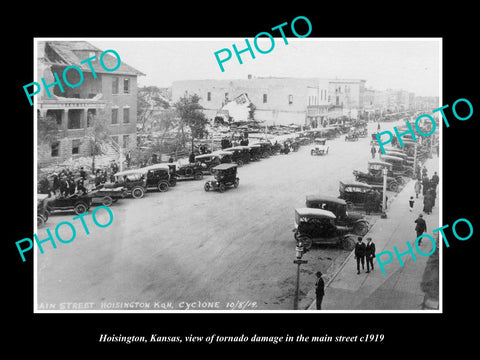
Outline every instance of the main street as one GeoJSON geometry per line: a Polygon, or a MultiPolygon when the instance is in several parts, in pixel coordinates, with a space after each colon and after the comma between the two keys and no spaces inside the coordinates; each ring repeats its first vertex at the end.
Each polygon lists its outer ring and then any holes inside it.
{"type": "MultiPolygon", "coordinates": [[[[343,136],[329,142],[330,150],[327,156],[310,156],[310,146],[301,146],[298,152],[274,156],[239,168],[240,187],[229,189],[224,193],[203,191],[203,184],[210,176],[205,176],[203,181],[182,181],[165,193],[148,192],[142,200],[124,199],[111,206],[114,217],[112,225],[103,229],[94,226],[90,216],[87,220],[91,235],[86,235],[78,220],[74,221],[77,228],[77,236],[73,242],[66,244],[58,243],[54,250],[49,243],[44,243],[45,254],[37,253],[37,303],[57,305],[63,302],[94,303],[93,309],[102,309],[101,304],[118,302],[171,303],[176,310],[179,303],[202,301],[218,302],[223,310],[227,302],[248,301],[257,303],[253,309],[286,310],[292,309],[296,267],[293,263],[295,255],[295,243],[292,231],[294,224],[294,209],[305,205],[306,194],[320,193],[337,196],[339,180],[353,178],[352,169],[365,170],[370,157],[370,135],[355,142],[345,142],[343,136]]],[[[302,294],[310,290],[315,280],[314,272],[320,269],[324,272],[341,263],[349,255],[346,251],[331,246],[314,248],[303,257],[310,262],[302,267],[301,284],[302,294]]],[[[45,228],[53,229],[62,221],[72,221],[73,214],[51,215],[46,224],[38,230],[39,239],[46,238],[45,228]]],[[[382,130],[391,128],[399,123],[382,123],[382,130]]],[[[377,127],[372,122],[369,126],[369,134],[377,127]]]]}

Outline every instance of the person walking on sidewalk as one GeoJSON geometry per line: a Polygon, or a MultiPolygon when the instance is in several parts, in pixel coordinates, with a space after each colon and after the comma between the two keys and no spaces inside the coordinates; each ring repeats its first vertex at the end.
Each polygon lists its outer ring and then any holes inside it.
{"type": "Polygon", "coordinates": [[[375,250],[375,245],[372,241],[372,237],[367,237],[367,243],[365,248],[365,252],[367,265],[367,271],[365,272],[369,273],[370,271],[370,266],[372,271],[374,270],[373,259],[375,257],[376,249],[375,250]]]}
{"type": "Polygon", "coordinates": [[[417,180],[414,187],[416,195],[417,200],[418,199],[418,195],[420,194],[422,187],[422,185],[420,179],[417,179],[417,180]]]}
{"type": "Polygon", "coordinates": [[[317,310],[321,310],[321,305],[324,295],[324,286],[325,286],[324,282],[322,278],[322,274],[319,270],[316,274],[317,278],[316,285],[316,308],[317,310]]]}
{"type": "Polygon", "coordinates": [[[362,270],[364,270],[365,260],[365,253],[366,247],[364,243],[362,241],[362,237],[358,237],[358,241],[355,245],[354,255],[357,261],[357,274],[360,274],[360,262],[362,266],[362,270]]]}
{"type": "Polygon", "coordinates": [[[372,159],[375,158],[376,150],[375,146],[372,145],[371,150],[372,159]]]}
{"type": "Polygon", "coordinates": [[[412,212],[415,200],[414,199],[412,195],[409,200],[409,211],[412,212]]]}
{"type": "MultiPolygon", "coordinates": [[[[416,225],[415,229],[417,237],[417,238],[427,231],[427,226],[425,221],[423,218],[423,214],[420,213],[418,217],[415,221],[416,225]]],[[[421,238],[418,243],[418,245],[421,245],[421,238]]]]}

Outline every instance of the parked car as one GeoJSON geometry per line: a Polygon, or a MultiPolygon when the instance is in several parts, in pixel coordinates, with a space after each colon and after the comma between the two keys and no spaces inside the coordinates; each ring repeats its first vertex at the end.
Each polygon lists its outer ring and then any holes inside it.
{"type": "Polygon", "coordinates": [[[92,203],[96,203],[100,202],[103,206],[110,206],[114,203],[118,201],[119,199],[124,198],[127,194],[122,185],[115,188],[105,188],[105,184],[103,184],[91,191],[86,193],[92,200],[92,203]]]}
{"type": "Polygon", "coordinates": [[[412,177],[414,173],[413,168],[412,166],[407,165],[404,159],[399,157],[395,156],[380,154],[380,159],[391,164],[392,164],[392,171],[395,177],[402,176],[408,177],[412,177]]]}
{"type": "Polygon", "coordinates": [[[399,186],[403,183],[403,177],[394,177],[392,170],[392,164],[385,162],[376,160],[368,161],[368,167],[367,172],[363,172],[358,170],[353,170],[353,174],[355,177],[356,181],[364,183],[371,185],[377,185],[383,187],[383,169],[386,168],[387,170],[387,189],[391,191],[397,192],[399,190],[399,186]]]}
{"type": "Polygon", "coordinates": [[[250,156],[250,161],[257,161],[261,159],[263,154],[262,149],[260,144],[251,144],[249,145],[248,145],[250,156]]]}
{"type": "Polygon", "coordinates": [[[195,163],[183,164],[177,166],[171,174],[178,180],[199,180],[203,179],[203,171],[206,170],[206,165],[200,162],[195,163]]]}
{"type": "Polygon", "coordinates": [[[227,151],[232,153],[232,161],[238,164],[238,166],[242,166],[242,165],[250,162],[250,152],[248,147],[242,146],[235,146],[237,147],[232,147],[224,149],[224,151],[227,151]]]}
{"type": "MultiPolygon", "coordinates": [[[[203,173],[206,174],[210,174],[212,168],[222,163],[222,158],[221,154],[217,153],[208,153],[210,154],[205,154],[196,156],[195,159],[196,162],[200,162],[206,166],[202,168],[203,173]]],[[[231,153],[222,151],[225,155],[227,153],[231,160],[231,153]]]]}
{"type": "Polygon", "coordinates": [[[210,180],[205,183],[204,188],[205,191],[218,190],[223,193],[227,188],[232,186],[236,188],[239,186],[239,179],[237,176],[237,164],[220,164],[212,169],[215,180],[210,180]]]}
{"type": "Polygon", "coordinates": [[[363,236],[368,232],[370,226],[369,223],[362,214],[354,213],[356,212],[347,211],[347,204],[345,200],[326,195],[318,194],[306,196],[306,208],[314,208],[331,211],[336,217],[334,222],[336,226],[344,227],[348,227],[348,231],[358,235],[363,236]]]}
{"type": "Polygon", "coordinates": [[[88,211],[91,205],[92,200],[88,195],[82,194],[75,194],[67,196],[58,196],[52,199],[48,200],[46,206],[46,210],[50,216],[53,212],[64,211],[69,211],[73,210],[75,214],[79,215],[84,213],[88,211]]]}
{"type": "Polygon", "coordinates": [[[332,244],[340,246],[348,250],[352,250],[355,245],[355,235],[349,233],[349,228],[345,226],[339,226],[335,225],[336,217],[334,213],[330,211],[316,208],[296,208],[295,212],[294,237],[297,243],[302,245],[305,250],[309,250],[313,244],[332,244]]]}
{"type": "Polygon", "coordinates": [[[327,139],[325,138],[315,138],[314,140],[314,144],[310,152],[312,156],[317,155],[323,155],[328,154],[329,149],[329,145],[326,144],[327,139]]]}
{"type": "Polygon", "coordinates": [[[345,141],[358,141],[358,135],[356,133],[351,131],[350,133],[349,131],[349,133],[345,135],[345,141]]]}
{"type": "Polygon", "coordinates": [[[382,195],[380,191],[380,187],[375,187],[371,185],[365,183],[354,181],[339,181],[339,198],[345,200],[347,205],[347,210],[353,210],[357,206],[361,206],[367,208],[369,204],[372,211],[376,211],[381,212],[382,208],[382,195]]]}
{"type": "Polygon", "coordinates": [[[146,188],[150,189],[154,188],[161,192],[165,192],[169,190],[170,185],[172,176],[172,166],[168,166],[173,164],[158,163],[139,169],[141,171],[145,174],[146,178],[146,188]]]}
{"type": "Polygon", "coordinates": [[[114,174],[115,182],[113,183],[105,183],[105,188],[115,188],[121,186],[123,187],[126,196],[131,196],[136,199],[143,198],[145,193],[147,192],[145,172],[138,169],[132,169],[123,171],[114,174]]]}

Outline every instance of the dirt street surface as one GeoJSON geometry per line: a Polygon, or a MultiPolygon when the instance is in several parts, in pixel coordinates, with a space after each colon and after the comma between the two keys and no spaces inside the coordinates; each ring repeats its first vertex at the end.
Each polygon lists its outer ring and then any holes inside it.
{"type": "MultiPolygon", "coordinates": [[[[356,142],[345,142],[343,135],[329,142],[330,150],[327,156],[310,156],[310,145],[302,146],[298,152],[275,156],[239,167],[240,187],[228,189],[225,193],[203,191],[203,184],[212,176],[206,176],[201,181],[182,181],[165,193],[148,192],[143,199],[123,199],[111,206],[114,217],[113,224],[105,229],[95,226],[90,215],[85,219],[91,235],[86,235],[79,220],[73,221],[78,232],[75,240],[67,244],[58,242],[55,250],[49,243],[44,243],[44,255],[37,251],[37,304],[58,309],[61,302],[93,303],[89,309],[106,309],[102,303],[140,302],[151,306],[136,309],[147,310],[163,310],[154,307],[154,303],[171,303],[171,310],[185,308],[184,302],[218,302],[217,307],[204,310],[227,309],[227,303],[249,300],[250,306],[244,310],[292,310],[296,274],[295,245],[292,231],[294,224],[294,208],[305,206],[306,194],[321,193],[338,196],[338,182],[342,179],[353,179],[352,169],[365,170],[370,157],[370,134],[377,124],[369,124],[369,136],[356,142]]],[[[317,269],[325,272],[342,263],[349,253],[335,246],[314,248],[303,257],[309,264],[302,265],[301,282],[301,295],[305,295],[313,286],[317,269]]],[[[73,213],[51,216],[46,224],[38,230],[39,240],[47,237],[45,231],[47,227],[54,233],[55,226],[62,221],[72,221],[73,213]]],[[[107,223],[108,215],[101,209],[98,214],[99,223],[107,223]]],[[[64,225],[59,234],[67,239],[71,237],[71,231],[64,225]]],[[[391,128],[398,123],[382,123],[382,130],[391,128]]],[[[121,306],[121,310],[132,310],[121,306]]]]}

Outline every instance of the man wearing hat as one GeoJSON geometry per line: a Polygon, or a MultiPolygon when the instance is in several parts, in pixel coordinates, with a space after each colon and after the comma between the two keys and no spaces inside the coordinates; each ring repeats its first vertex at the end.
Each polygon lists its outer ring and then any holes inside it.
{"type": "Polygon", "coordinates": [[[317,310],[321,310],[321,304],[323,299],[324,293],[324,282],[322,278],[322,273],[319,271],[317,271],[316,274],[317,278],[316,285],[316,308],[317,310]]]}
{"type": "Polygon", "coordinates": [[[355,247],[354,254],[357,261],[357,274],[360,274],[360,262],[362,266],[362,270],[364,270],[365,258],[365,252],[366,248],[364,243],[362,241],[362,237],[358,237],[358,241],[355,245],[355,247]]]}
{"type": "Polygon", "coordinates": [[[376,248],[375,250],[375,245],[372,241],[372,237],[368,237],[366,238],[367,242],[365,249],[366,258],[367,266],[367,271],[365,272],[369,273],[370,271],[370,266],[372,271],[374,270],[373,259],[375,256],[376,248]]]}
{"type": "MultiPolygon", "coordinates": [[[[422,235],[426,230],[427,232],[427,228],[425,220],[423,219],[423,215],[424,214],[420,213],[418,218],[415,221],[416,225],[415,229],[417,236],[417,238],[422,235]]],[[[418,243],[418,245],[421,245],[421,238],[418,243]]]]}

